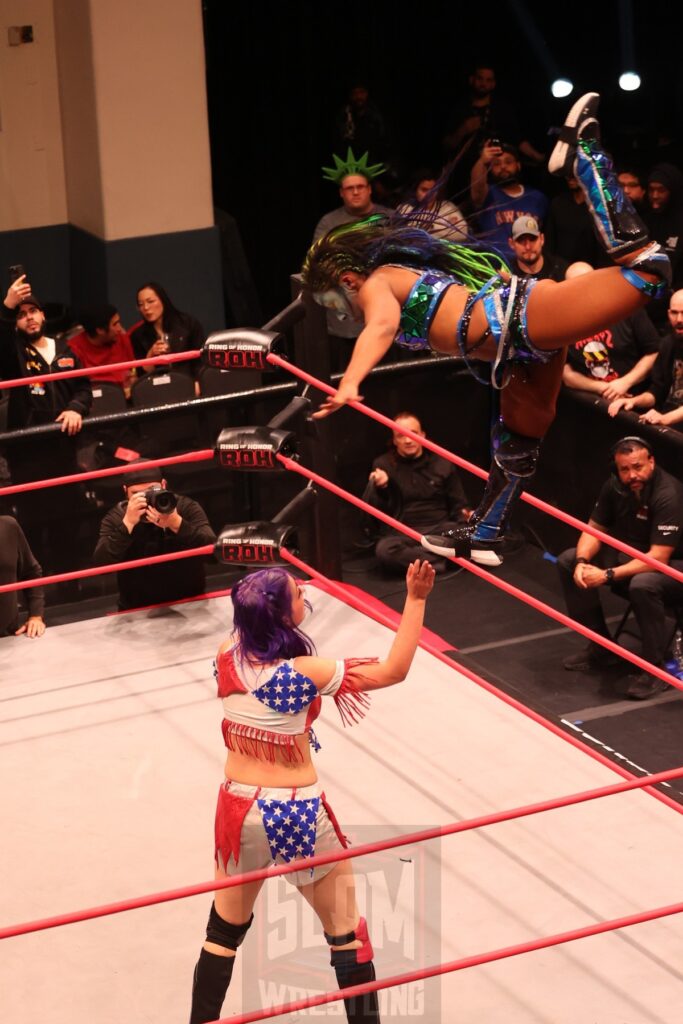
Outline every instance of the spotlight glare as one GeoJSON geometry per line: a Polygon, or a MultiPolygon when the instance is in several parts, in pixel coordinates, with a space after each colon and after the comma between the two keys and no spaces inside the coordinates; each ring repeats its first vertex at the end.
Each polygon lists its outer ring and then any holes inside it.
{"type": "Polygon", "coordinates": [[[640,75],[633,71],[628,71],[621,74],[619,80],[619,85],[622,90],[627,91],[635,91],[640,87],[641,83],[640,75]]]}
{"type": "Polygon", "coordinates": [[[572,82],[565,78],[559,78],[552,82],[551,89],[552,95],[556,98],[562,98],[571,94],[574,87],[572,82]]]}

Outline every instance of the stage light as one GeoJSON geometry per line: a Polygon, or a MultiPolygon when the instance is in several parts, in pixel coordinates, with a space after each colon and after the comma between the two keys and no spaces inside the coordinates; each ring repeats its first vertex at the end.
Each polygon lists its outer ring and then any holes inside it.
{"type": "Polygon", "coordinates": [[[552,95],[556,98],[562,98],[571,94],[574,87],[572,82],[565,78],[558,78],[553,81],[551,87],[552,95]]]}
{"type": "Polygon", "coordinates": [[[628,71],[621,74],[619,78],[619,85],[622,90],[627,91],[635,91],[640,87],[641,83],[640,75],[633,71],[628,71]]]}

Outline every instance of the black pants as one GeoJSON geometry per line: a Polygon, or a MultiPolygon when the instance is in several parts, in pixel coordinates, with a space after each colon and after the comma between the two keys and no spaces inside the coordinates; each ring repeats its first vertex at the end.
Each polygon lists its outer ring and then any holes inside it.
{"type": "MultiPolygon", "coordinates": [[[[664,662],[671,637],[671,627],[667,619],[667,610],[683,604],[683,584],[662,573],[654,571],[638,574],[626,580],[615,582],[611,590],[631,603],[642,639],[642,658],[658,666],[664,662]]],[[[604,636],[609,637],[600,598],[600,587],[584,590],[577,587],[573,580],[576,550],[572,548],[563,552],[558,559],[560,578],[568,615],[581,624],[604,636]]],[[[595,564],[605,568],[622,564],[631,561],[630,557],[611,548],[601,550],[594,560],[595,564]]],[[[683,571],[683,561],[677,560],[670,563],[673,568],[683,571]]]]}

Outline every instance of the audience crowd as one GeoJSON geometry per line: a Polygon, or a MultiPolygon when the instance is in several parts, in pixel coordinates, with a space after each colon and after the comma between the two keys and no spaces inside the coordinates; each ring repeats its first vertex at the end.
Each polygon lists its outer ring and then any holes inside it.
{"type": "MultiPolygon", "coordinates": [[[[575,180],[561,183],[546,176],[537,133],[519,125],[513,104],[500,94],[493,67],[473,68],[467,93],[442,141],[448,172],[416,166],[402,191],[382,185],[384,171],[396,182],[391,134],[365,83],[355,83],[335,122],[335,168],[325,169],[342,203],[324,214],[310,233],[314,241],[333,228],[374,214],[391,215],[395,206],[402,217],[452,241],[475,238],[504,256],[515,275],[561,280],[603,264],[583,195],[575,180]]],[[[37,381],[5,392],[2,429],[13,431],[55,422],[60,430],[0,447],[0,485],[67,474],[87,468],[93,440],[83,423],[98,412],[104,391],[115,392],[121,409],[136,405],[136,392],[148,381],[181,377],[191,396],[202,394],[196,359],[160,369],[143,362],[161,355],[199,349],[206,337],[202,324],[189,312],[179,310],[162,284],[152,279],[141,284],[135,296],[140,319],[126,330],[116,304],[104,303],[74,311],[72,328],[52,336],[44,302],[32,292],[30,272],[12,280],[0,308],[0,378],[30,377],[87,367],[91,375],[50,382],[37,381]],[[136,359],[144,364],[136,369],[107,369],[111,365],[136,359]]],[[[589,338],[578,338],[569,351],[564,373],[565,388],[592,394],[607,417],[631,413],[633,435],[639,423],[679,429],[683,415],[683,172],[656,152],[639,164],[618,166],[620,183],[673,261],[673,289],[667,298],[589,338]]],[[[454,468],[395,432],[388,454],[378,454],[373,463],[366,498],[423,531],[465,520],[470,513],[454,468]]],[[[97,499],[103,519],[93,561],[100,564],[212,542],[214,532],[199,504],[181,496],[170,511],[157,511],[149,495],[166,484],[161,478],[136,480],[134,467],[125,482],[125,500],[109,510],[97,499]]],[[[5,580],[36,577],[73,556],[78,531],[58,541],[38,499],[26,497],[1,506],[18,517],[21,528],[1,516],[0,556],[5,580]]],[[[121,609],[201,593],[205,584],[202,567],[150,574],[132,573],[120,582],[121,609]]],[[[570,552],[561,559],[565,597],[576,616],[605,631],[598,600],[584,586],[586,556],[570,552]]],[[[146,435],[135,425],[109,428],[95,436],[109,465],[132,463],[149,453],[146,435]]],[[[43,629],[43,594],[32,590],[26,627],[18,624],[16,601],[6,602],[0,632],[40,636],[43,629]]],[[[333,369],[344,366],[359,324],[327,316],[333,369]]],[[[384,567],[401,570],[417,553],[403,538],[388,534],[377,539],[377,557],[384,567]]],[[[648,582],[621,562],[595,571],[613,575],[638,609],[648,582]]],[[[637,488],[623,475],[622,505],[663,477],[649,449],[637,488]]],[[[73,517],[74,488],[51,488],[52,522],[73,517]]],[[[683,514],[683,486],[667,477],[668,516],[680,524],[683,514]]],[[[605,491],[600,497],[593,517],[604,526],[620,513],[605,491]]],[[[421,435],[422,425],[412,413],[402,413],[396,420],[421,435]]],[[[592,648],[571,667],[586,667],[601,659],[592,648]]],[[[638,679],[633,690],[647,697],[658,688],[638,679]]],[[[581,537],[577,549],[597,558],[598,550],[581,537]]],[[[649,653],[661,663],[665,654],[659,637],[649,653]]],[[[652,553],[652,538],[643,527],[640,544],[652,553]]],[[[678,535],[666,558],[679,555],[678,535]]],[[[628,463],[634,452],[621,452],[628,463]]]]}

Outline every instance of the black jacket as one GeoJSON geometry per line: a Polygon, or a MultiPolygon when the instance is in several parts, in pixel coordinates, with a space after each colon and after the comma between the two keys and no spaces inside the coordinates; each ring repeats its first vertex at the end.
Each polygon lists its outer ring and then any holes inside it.
{"type": "MultiPolygon", "coordinates": [[[[214,543],[216,538],[201,506],[191,498],[179,496],[177,510],[183,521],[178,533],[144,522],[138,523],[130,534],[123,522],[128,502],[122,501],[107,513],[101,523],[99,539],[93,557],[96,565],[110,564],[174,552],[214,543]]],[[[119,593],[119,606],[120,610],[178,600],[203,593],[206,584],[203,560],[195,557],[124,571],[118,575],[119,593]]]]}

